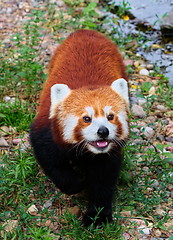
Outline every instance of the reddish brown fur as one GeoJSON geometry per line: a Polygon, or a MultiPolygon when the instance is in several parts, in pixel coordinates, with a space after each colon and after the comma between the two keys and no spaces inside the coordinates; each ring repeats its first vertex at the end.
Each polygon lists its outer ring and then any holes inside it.
{"type": "MultiPolygon", "coordinates": [[[[41,128],[45,127],[48,123],[50,106],[50,88],[55,84],[59,83],[63,84],[67,84],[71,89],[75,89],[88,87],[89,88],[96,88],[99,86],[111,85],[113,81],[119,78],[123,78],[127,79],[125,68],[123,64],[122,58],[117,48],[113,42],[103,36],[103,35],[91,30],[80,30],[70,35],[56,50],[55,54],[52,59],[50,65],[50,71],[49,76],[44,86],[40,99],[40,105],[38,109],[38,114],[34,124],[36,128],[41,128]]],[[[84,95],[82,101],[86,101],[85,94],[84,95]]],[[[103,92],[98,96],[102,97],[103,92]]],[[[84,89],[83,93],[86,93],[84,89]]],[[[90,94],[94,94],[94,92],[90,94]]],[[[77,95],[75,92],[75,96],[77,95]]]]}

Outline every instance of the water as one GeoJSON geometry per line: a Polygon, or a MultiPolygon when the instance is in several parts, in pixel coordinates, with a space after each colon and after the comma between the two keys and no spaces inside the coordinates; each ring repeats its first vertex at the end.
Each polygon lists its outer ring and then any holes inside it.
{"type": "MultiPolygon", "coordinates": [[[[166,77],[168,77],[170,83],[173,87],[173,38],[168,40],[163,37],[160,30],[160,23],[166,13],[167,15],[173,7],[173,0],[128,0],[129,6],[131,7],[130,12],[133,16],[133,19],[125,22],[120,22],[121,31],[123,31],[124,35],[128,36],[128,34],[132,34],[137,37],[140,29],[141,33],[139,33],[149,41],[136,49],[136,53],[140,55],[145,58],[149,62],[158,66],[166,77]],[[152,30],[147,30],[150,28],[152,30]],[[153,49],[153,44],[155,46],[153,49]]],[[[115,5],[119,5],[123,0],[113,0],[112,3],[114,2],[115,5]]]]}
{"type": "MultiPolygon", "coordinates": [[[[143,20],[145,22],[146,20],[149,24],[154,25],[154,26],[156,29],[160,29],[160,25],[158,20],[161,20],[164,15],[169,13],[170,11],[173,7],[173,0],[132,0],[128,0],[124,2],[128,2],[130,7],[131,7],[130,11],[133,15],[135,18],[143,20]]],[[[122,1],[123,0],[114,0],[110,2],[113,2],[121,5],[122,1]]]]}

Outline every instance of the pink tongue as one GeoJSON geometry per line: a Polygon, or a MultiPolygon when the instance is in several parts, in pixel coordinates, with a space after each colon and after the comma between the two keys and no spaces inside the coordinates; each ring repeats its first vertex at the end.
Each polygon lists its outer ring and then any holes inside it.
{"type": "Polygon", "coordinates": [[[97,141],[96,143],[97,147],[101,147],[99,148],[105,147],[109,144],[108,143],[107,141],[97,141]]]}

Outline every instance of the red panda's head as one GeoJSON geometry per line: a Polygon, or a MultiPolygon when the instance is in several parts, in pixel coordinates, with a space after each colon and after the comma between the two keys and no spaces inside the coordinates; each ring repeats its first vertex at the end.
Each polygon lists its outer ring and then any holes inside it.
{"type": "Polygon", "coordinates": [[[94,89],[83,88],[71,90],[67,85],[61,84],[56,84],[51,87],[51,97],[50,118],[52,122],[53,132],[56,141],[56,132],[58,132],[62,142],[64,143],[77,145],[82,143],[82,147],[95,154],[103,153],[107,153],[117,146],[122,144],[127,139],[129,134],[128,119],[128,108],[129,102],[127,82],[123,79],[118,79],[113,82],[111,86],[105,86],[94,89]]]}

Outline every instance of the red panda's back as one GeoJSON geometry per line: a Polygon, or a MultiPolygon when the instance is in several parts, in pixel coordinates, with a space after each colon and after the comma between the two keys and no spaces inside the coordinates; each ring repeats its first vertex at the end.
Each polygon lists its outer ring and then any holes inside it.
{"type": "Polygon", "coordinates": [[[50,104],[50,88],[55,84],[59,83],[63,84],[67,84],[69,88],[74,89],[86,86],[90,88],[94,88],[100,85],[110,85],[115,80],[119,78],[123,78],[127,79],[123,62],[121,55],[118,50],[118,49],[114,43],[101,34],[95,31],[91,30],[79,30],[72,34],[57,48],[53,57],[50,64],[50,69],[49,76],[44,86],[40,99],[40,104],[38,110],[38,114],[36,118],[36,122],[38,122],[39,127],[43,127],[48,123],[50,104]]]}
{"type": "Polygon", "coordinates": [[[63,83],[68,85],[72,89],[73,89],[85,86],[104,85],[109,85],[115,80],[122,77],[126,79],[126,75],[124,65],[120,54],[117,48],[114,43],[105,37],[103,35],[91,30],[78,30],[78,31],[70,35],[60,46],[56,51],[54,56],[52,59],[51,64],[49,81],[54,84],[55,83],[63,83]]]}

